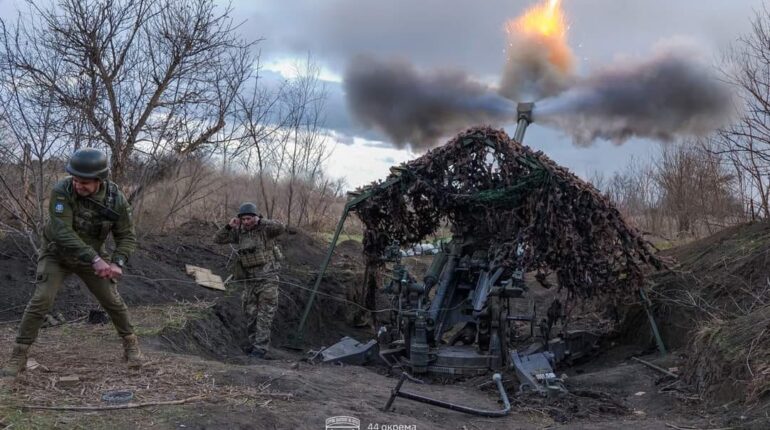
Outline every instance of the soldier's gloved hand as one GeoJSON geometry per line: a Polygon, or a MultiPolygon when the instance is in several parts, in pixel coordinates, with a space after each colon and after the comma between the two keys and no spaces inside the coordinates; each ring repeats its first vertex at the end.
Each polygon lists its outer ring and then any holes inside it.
{"type": "Polygon", "coordinates": [[[235,228],[239,226],[240,224],[240,219],[237,217],[233,217],[229,222],[229,226],[233,228],[235,228]]]}
{"type": "Polygon", "coordinates": [[[111,265],[110,263],[110,273],[109,278],[112,279],[118,279],[123,275],[122,268],[116,264],[112,263],[111,265]]]}
{"type": "Polygon", "coordinates": [[[109,264],[104,261],[101,257],[96,257],[92,263],[92,267],[94,270],[96,275],[102,278],[109,278],[111,275],[111,268],[109,264]]]}

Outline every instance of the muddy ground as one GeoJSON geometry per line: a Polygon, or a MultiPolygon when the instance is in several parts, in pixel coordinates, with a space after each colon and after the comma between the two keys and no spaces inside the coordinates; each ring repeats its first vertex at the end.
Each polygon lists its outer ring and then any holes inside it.
{"type": "MultiPolygon", "coordinates": [[[[224,294],[194,285],[184,273],[185,262],[209,268],[223,275],[231,249],[209,244],[214,225],[192,222],[170,235],[144,238],[120,288],[129,306],[151,363],[137,372],[126,369],[120,359],[120,342],[110,325],[96,325],[80,320],[95,304],[74,278],[60,292],[54,312],[73,322],[44,329],[30,356],[41,365],[17,381],[0,380],[0,428],[67,428],[320,429],[328,417],[344,415],[359,417],[362,429],[520,429],[563,428],[612,429],[621,427],[651,429],[769,428],[766,408],[735,403],[714,404],[701,398],[692,388],[630,359],[634,355],[679,372],[684,363],[677,350],[663,358],[650,349],[648,328],[641,323],[638,333],[606,340],[606,350],[583,365],[561,370],[572,395],[555,401],[513,395],[516,383],[509,374],[504,378],[513,403],[512,414],[502,419],[478,418],[397,398],[391,413],[381,411],[396,380],[385,368],[317,365],[306,362],[304,352],[283,347],[288,344],[325,251],[325,244],[304,233],[283,238],[285,258],[279,313],[274,329],[274,360],[252,360],[243,353],[244,337],[237,285],[224,294]],[[187,402],[113,411],[89,410],[40,410],[39,406],[105,407],[100,397],[106,390],[130,389],[139,403],[187,402]],[[67,387],[58,382],[63,376],[77,376],[80,380],[67,387]]],[[[332,269],[323,280],[320,297],[309,321],[305,343],[307,350],[330,344],[345,334],[366,340],[372,330],[354,326],[356,288],[362,277],[360,245],[348,240],[337,251],[332,269]]],[[[23,307],[32,292],[32,263],[6,238],[0,250],[0,346],[0,363],[5,363],[23,307]]],[[[422,386],[408,381],[404,389],[451,401],[495,410],[501,406],[487,376],[451,382],[436,380],[422,386]]],[[[408,262],[416,271],[426,263],[418,259],[408,262]]]]}

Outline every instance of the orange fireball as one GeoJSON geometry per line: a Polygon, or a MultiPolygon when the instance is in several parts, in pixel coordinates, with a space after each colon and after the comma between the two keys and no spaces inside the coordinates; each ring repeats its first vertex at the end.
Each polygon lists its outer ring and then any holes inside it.
{"type": "Polygon", "coordinates": [[[501,94],[514,100],[536,100],[559,93],[566,85],[573,71],[574,57],[567,43],[567,25],[565,15],[559,0],[544,0],[527,10],[520,16],[509,21],[506,25],[508,35],[507,60],[500,88],[501,94]]]}
{"type": "Polygon", "coordinates": [[[548,2],[534,6],[525,12],[525,14],[508,23],[510,32],[512,25],[514,31],[530,34],[538,34],[547,37],[552,37],[562,39],[566,38],[566,22],[563,11],[560,7],[560,0],[549,0],[548,2]]]}

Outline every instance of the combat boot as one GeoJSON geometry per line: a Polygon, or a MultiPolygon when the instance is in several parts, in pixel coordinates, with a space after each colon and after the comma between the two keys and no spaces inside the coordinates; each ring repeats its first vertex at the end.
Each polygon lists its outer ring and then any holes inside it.
{"type": "Polygon", "coordinates": [[[140,368],[147,358],[142,353],[139,347],[138,338],[136,335],[132,334],[123,337],[124,358],[128,363],[128,368],[140,368]]]}
{"type": "Polygon", "coordinates": [[[0,371],[0,377],[15,377],[22,373],[26,369],[28,352],[30,345],[16,343],[13,349],[11,357],[8,363],[0,371]]]}

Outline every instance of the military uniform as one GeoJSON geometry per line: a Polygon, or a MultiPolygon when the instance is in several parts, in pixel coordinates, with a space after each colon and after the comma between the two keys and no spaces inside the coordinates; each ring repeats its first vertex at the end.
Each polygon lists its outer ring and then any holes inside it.
{"type": "Polygon", "coordinates": [[[123,341],[124,357],[130,367],[140,367],[145,359],[139,348],[137,336],[133,332],[126,305],[118,293],[116,282],[97,275],[98,270],[102,276],[114,277],[122,272],[103,261],[108,257],[103,243],[111,233],[117,246],[110,259],[117,266],[122,267],[136,247],[136,237],[127,200],[115,184],[108,181],[109,169],[107,157],[103,152],[93,148],[81,148],[72,155],[65,169],[71,176],[56,183],[52,190],[49,205],[49,218],[43,232],[36,273],[36,289],[24,312],[10,359],[0,371],[2,377],[17,376],[26,369],[27,357],[30,346],[36,339],[45,316],[51,309],[58,291],[66,277],[73,273],[82,279],[91,292],[110,316],[123,341]],[[77,191],[79,186],[88,196],[81,196],[77,191]]]}
{"type": "Polygon", "coordinates": [[[80,277],[111,318],[119,334],[123,337],[134,334],[129,318],[127,307],[117,291],[117,284],[110,280],[97,277],[92,267],[92,261],[98,256],[123,264],[133,252],[136,246],[136,237],[131,219],[130,207],[125,197],[113,182],[103,181],[98,191],[89,197],[80,197],[73,189],[72,178],[68,177],[53,186],[49,207],[49,220],[45,228],[36,271],[36,290],[26,309],[19,328],[17,343],[29,345],[35,341],[46,314],[50,311],[57,293],[65,278],[73,273],[80,277]],[[117,245],[110,259],[105,251],[104,242],[111,232],[117,245]]]}
{"type": "Polygon", "coordinates": [[[236,244],[238,257],[232,264],[233,279],[243,285],[242,301],[243,311],[247,320],[247,332],[254,352],[264,355],[268,348],[272,323],[278,304],[278,279],[279,261],[282,257],[274,239],[287,230],[285,226],[277,221],[260,218],[256,226],[252,229],[232,228],[229,224],[219,230],[214,239],[217,244],[236,244]]]}

